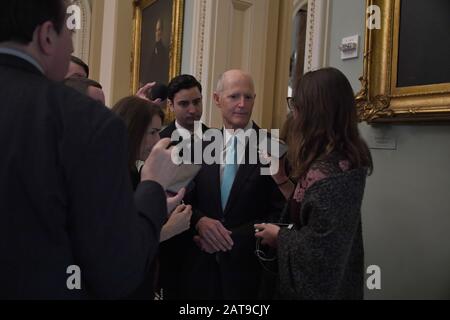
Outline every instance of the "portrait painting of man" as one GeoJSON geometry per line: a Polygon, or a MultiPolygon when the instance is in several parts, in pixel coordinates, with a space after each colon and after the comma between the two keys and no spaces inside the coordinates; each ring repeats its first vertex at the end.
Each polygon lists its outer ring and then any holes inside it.
{"type": "Polygon", "coordinates": [[[132,72],[132,90],[135,92],[147,83],[154,82],[167,85],[171,78],[175,76],[180,72],[181,66],[181,42],[183,25],[184,5],[184,0],[136,0],[134,3],[135,12],[134,17],[134,46],[132,72]]]}
{"type": "Polygon", "coordinates": [[[168,82],[170,64],[169,63],[170,54],[169,50],[170,40],[170,28],[172,21],[171,17],[173,1],[160,0],[143,10],[142,28],[141,37],[141,66],[140,75],[141,83],[156,82],[167,84],[168,82]]]}

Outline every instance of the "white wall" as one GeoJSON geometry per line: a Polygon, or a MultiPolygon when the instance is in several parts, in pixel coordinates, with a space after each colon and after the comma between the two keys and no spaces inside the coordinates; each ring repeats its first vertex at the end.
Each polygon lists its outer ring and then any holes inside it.
{"type": "Polygon", "coordinates": [[[194,0],[185,0],[184,24],[183,30],[182,59],[181,74],[193,74],[190,67],[191,55],[192,46],[191,41],[193,29],[193,21],[192,17],[194,16],[194,0]]]}
{"type": "MultiPolygon", "coordinates": [[[[450,299],[450,124],[429,124],[425,125],[385,125],[378,127],[383,131],[391,130],[391,134],[397,141],[397,150],[372,150],[376,172],[368,180],[363,207],[363,227],[367,265],[380,265],[382,273],[382,289],[378,291],[366,291],[366,299],[450,299]]],[[[362,50],[358,60],[341,61],[338,46],[343,37],[359,34],[364,41],[364,24],[365,0],[331,0],[331,15],[329,65],[340,69],[347,75],[355,91],[360,90],[359,78],[363,71],[362,50]]],[[[373,135],[376,129],[363,123],[360,128],[365,137],[373,135]]]]}

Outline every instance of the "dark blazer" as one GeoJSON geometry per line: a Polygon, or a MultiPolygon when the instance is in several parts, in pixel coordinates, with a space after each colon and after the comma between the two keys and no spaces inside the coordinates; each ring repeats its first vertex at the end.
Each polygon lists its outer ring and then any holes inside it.
{"type": "MultiPolygon", "coordinates": [[[[193,236],[190,231],[186,231],[172,238],[165,241],[160,244],[159,258],[160,266],[159,270],[158,293],[162,293],[165,300],[177,300],[183,298],[182,289],[183,291],[182,284],[185,277],[183,271],[183,266],[181,262],[187,259],[189,245],[192,240],[193,236]]],[[[175,121],[172,121],[160,134],[160,138],[171,138],[173,133],[176,129],[175,121]]],[[[209,129],[206,125],[202,124],[202,132],[205,132],[209,129]]],[[[189,190],[193,189],[195,184],[191,183],[187,188],[189,190]]],[[[193,154],[191,157],[191,161],[195,160],[193,154]]],[[[191,150],[194,152],[195,148],[191,150]]]]}
{"type": "Polygon", "coordinates": [[[172,134],[176,129],[175,121],[172,121],[169,125],[160,132],[160,138],[162,139],[167,138],[171,138],[172,134]]]}
{"type": "MultiPolygon", "coordinates": [[[[160,135],[161,139],[166,138],[171,138],[173,133],[176,129],[175,121],[172,121],[165,129],[160,132],[160,135]]],[[[209,128],[206,125],[202,124],[202,132],[206,132],[209,128]]]]}
{"type": "MultiPolygon", "coordinates": [[[[203,216],[222,221],[225,227],[233,232],[232,237],[234,244],[233,250],[226,253],[209,254],[202,252],[191,240],[188,258],[185,266],[186,274],[186,281],[183,285],[185,289],[184,298],[191,299],[230,299],[237,300],[258,298],[258,292],[260,283],[261,267],[255,255],[255,240],[254,223],[259,222],[267,222],[280,214],[286,202],[271,176],[261,176],[261,164],[248,164],[248,158],[245,164],[240,165],[230,195],[227,206],[224,211],[221,204],[220,177],[220,164],[205,165],[195,179],[195,189],[186,200],[193,206],[194,211],[191,226],[195,233],[195,226],[203,216]]],[[[258,127],[254,124],[254,129],[258,131],[258,127]]]]}
{"type": "Polygon", "coordinates": [[[160,185],[151,181],[140,184],[133,196],[127,164],[127,135],[124,123],[102,105],[61,84],[50,81],[32,65],[22,59],[9,55],[0,54],[0,177],[0,299],[58,299],[121,298],[132,292],[141,282],[158,248],[160,230],[167,211],[165,195],[160,185]],[[68,290],[66,283],[70,275],[65,272],[72,264],[81,268],[82,290],[68,290]]]}

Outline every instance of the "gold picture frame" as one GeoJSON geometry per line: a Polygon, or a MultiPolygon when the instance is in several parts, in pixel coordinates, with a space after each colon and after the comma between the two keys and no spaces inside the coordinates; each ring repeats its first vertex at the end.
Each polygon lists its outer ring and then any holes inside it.
{"type": "MultiPolygon", "coordinates": [[[[381,29],[375,29],[366,28],[364,58],[364,75],[360,78],[362,85],[362,89],[356,96],[359,119],[368,123],[381,122],[407,122],[430,121],[450,121],[450,83],[442,83],[419,85],[415,85],[399,87],[397,82],[399,63],[399,46],[401,15],[401,4],[403,0],[366,0],[366,7],[376,6],[380,9],[381,29]]],[[[426,48],[419,48],[420,51],[426,48]]]]}
{"type": "MultiPolygon", "coordinates": [[[[184,16],[184,0],[134,0],[133,4],[134,8],[133,21],[133,44],[131,66],[131,93],[135,94],[140,87],[145,83],[154,81],[161,82],[167,85],[169,81],[181,73],[182,43],[184,16]],[[163,62],[160,61],[154,62],[147,59],[152,59],[153,52],[158,52],[157,45],[158,41],[163,45],[161,52],[168,53],[161,56],[167,55],[163,62]],[[156,29],[162,28],[159,40],[157,40],[158,34],[156,29]],[[151,75],[146,71],[155,71],[155,74],[151,75]],[[145,61],[142,60],[145,55],[145,61]]],[[[166,120],[171,121],[174,117],[167,108],[166,120]]]]}

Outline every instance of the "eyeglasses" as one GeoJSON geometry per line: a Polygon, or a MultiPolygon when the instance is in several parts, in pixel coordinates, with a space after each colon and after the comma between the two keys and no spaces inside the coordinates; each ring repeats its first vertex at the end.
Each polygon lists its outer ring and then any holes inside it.
{"type": "Polygon", "coordinates": [[[288,97],[286,98],[288,107],[290,111],[294,111],[295,107],[295,102],[293,97],[288,97]]]}

